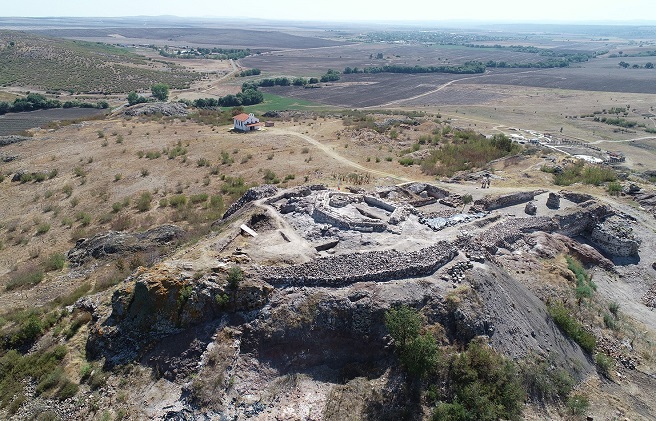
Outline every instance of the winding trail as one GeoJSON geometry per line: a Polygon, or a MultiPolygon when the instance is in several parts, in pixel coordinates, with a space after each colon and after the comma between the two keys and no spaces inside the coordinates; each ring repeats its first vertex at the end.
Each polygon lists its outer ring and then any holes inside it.
{"type": "Polygon", "coordinates": [[[415,181],[405,177],[378,170],[368,168],[355,162],[350,160],[334,151],[330,146],[325,145],[317,140],[307,135],[290,130],[275,128],[270,128],[271,132],[276,134],[291,135],[302,139],[320,150],[330,157],[343,164],[358,170],[370,173],[381,177],[394,179],[401,183],[405,183],[415,181]]]}

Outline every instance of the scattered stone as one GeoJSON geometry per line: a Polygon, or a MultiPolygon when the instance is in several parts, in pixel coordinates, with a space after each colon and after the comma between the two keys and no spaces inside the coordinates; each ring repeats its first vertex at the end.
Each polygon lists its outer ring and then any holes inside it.
{"type": "Polygon", "coordinates": [[[5,146],[12,144],[30,140],[33,139],[30,137],[14,135],[10,135],[8,136],[0,136],[0,147],[5,146]]]}

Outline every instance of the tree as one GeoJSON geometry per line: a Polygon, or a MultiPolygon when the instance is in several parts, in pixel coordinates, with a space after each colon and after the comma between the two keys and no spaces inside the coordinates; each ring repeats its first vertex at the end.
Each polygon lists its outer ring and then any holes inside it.
{"type": "Polygon", "coordinates": [[[244,276],[243,270],[237,266],[235,266],[229,269],[227,278],[228,284],[232,289],[237,289],[242,280],[243,280],[244,276]]]}
{"type": "Polygon", "coordinates": [[[647,69],[652,69],[654,68],[654,64],[651,62],[647,62],[644,67],[647,69]]]}
{"type": "Polygon", "coordinates": [[[623,61],[622,60],[619,64],[620,67],[625,68],[627,68],[631,65],[628,63],[623,61]]]}
{"type": "Polygon", "coordinates": [[[165,101],[168,99],[169,93],[169,87],[167,84],[159,83],[151,86],[151,88],[152,96],[161,101],[165,101]]]}
{"type": "Polygon", "coordinates": [[[404,349],[409,342],[414,338],[418,336],[422,325],[421,317],[417,311],[407,306],[403,305],[395,309],[391,309],[385,313],[385,325],[393,339],[397,347],[404,349]]]}
{"type": "Polygon", "coordinates": [[[135,92],[134,91],[129,93],[127,97],[128,103],[129,105],[133,105],[147,102],[147,101],[146,97],[140,96],[135,92]]]}

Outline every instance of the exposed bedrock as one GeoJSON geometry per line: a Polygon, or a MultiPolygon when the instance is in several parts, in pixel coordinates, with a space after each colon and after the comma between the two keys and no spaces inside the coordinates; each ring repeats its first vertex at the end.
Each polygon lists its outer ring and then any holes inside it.
{"type": "Polygon", "coordinates": [[[260,308],[265,304],[273,288],[267,284],[244,281],[235,289],[228,286],[225,280],[216,275],[212,274],[195,281],[175,270],[164,266],[157,266],[152,269],[138,271],[125,281],[124,285],[113,294],[110,314],[94,314],[94,319],[98,321],[91,327],[86,351],[91,358],[105,358],[108,366],[125,363],[142,356],[145,351],[159,342],[162,338],[179,333],[185,329],[215,321],[225,315],[239,311],[248,311],[260,308]]]}
{"type": "Polygon", "coordinates": [[[112,255],[126,255],[135,252],[153,250],[158,247],[168,244],[183,237],[184,231],[180,228],[174,225],[163,225],[141,233],[131,233],[111,231],[102,234],[98,234],[88,239],[81,239],[76,243],[75,247],[68,251],[67,256],[72,265],[81,265],[92,259],[100,259],[112,255]]]}

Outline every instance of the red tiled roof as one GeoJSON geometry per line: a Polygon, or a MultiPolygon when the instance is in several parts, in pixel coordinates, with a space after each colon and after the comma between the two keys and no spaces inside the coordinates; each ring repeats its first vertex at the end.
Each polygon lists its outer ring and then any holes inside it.
{"type": "Polygon", "coordinates": [[[245,121],[249,118],[249,114],[241,113],[243,114],[239,114],[233,117],[234,120],[245,121]]]}

